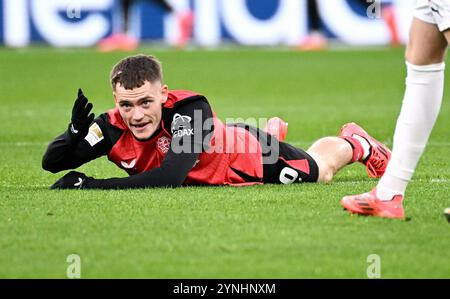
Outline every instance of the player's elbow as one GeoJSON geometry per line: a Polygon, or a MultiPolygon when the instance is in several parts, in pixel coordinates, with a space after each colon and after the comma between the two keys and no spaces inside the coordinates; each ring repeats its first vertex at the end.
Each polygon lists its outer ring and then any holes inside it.
{"type": "Polygon", "coordinates": [[[55,166],[50,163],[49,163],[45,160],[43,160],[42,163],[42,168],[46,171],[52,172],[53,173],[57,173],[59,171],[55,166]]]}

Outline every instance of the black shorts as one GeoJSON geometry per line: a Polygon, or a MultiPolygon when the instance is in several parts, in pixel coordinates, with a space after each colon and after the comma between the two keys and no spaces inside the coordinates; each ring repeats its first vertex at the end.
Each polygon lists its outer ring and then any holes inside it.
{"type": "Polygon", "coordinates": [[[263,182],[271,184],[285,184],[309,182],[318,182],[319,172],[318,166],[314,159],[305,151],[295,147],[287,143],[278,141],[276,138],[259,129],[246,124],[232,124],[232,126],[236,126],[244,128],[253,134],[259,141],[262,147],[263,155],[263,182]]]}
{"type": "Polygon", "coordinates": [[[310,182],[317,182],[319,174],[319,170],[317,164],[313,158],[305,151],[283,142],[279,142],[279,153],[277,161],[274,163],[264,164],[263,169],[264,173],[263,178],[264,183],[283,184],[310,182]]]}

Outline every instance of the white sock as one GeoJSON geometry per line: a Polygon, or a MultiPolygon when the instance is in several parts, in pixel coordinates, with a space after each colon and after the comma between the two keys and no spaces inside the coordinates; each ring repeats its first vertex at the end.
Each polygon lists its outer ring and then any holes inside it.
{"type": "Polygon", "coordinates": [[[367,159],[367,158],[370,154],[370,149],[371,147],[368,141],[363,137],[359,135],[355,134],[353,134],[352,137],[358,140],[360,143],[362,147],[363,151],[363,155],[361,159],[363,160],[367,159]]]}
{"type": "Polygon", "coordinates": [[[406,62],[408,74],[406,81],[406,89],[400,114],[398,118],[394,135],[394,144],[391,159],[385,173],[377,185],[377,197],[381,200],[390,200],[396,195],[404,195],[407,186],[412,177],[417,164],[424,150],[430,134],[438,116],[443,96],[445,63],[436,64],[424,66],[417,66],[406,62]]]}

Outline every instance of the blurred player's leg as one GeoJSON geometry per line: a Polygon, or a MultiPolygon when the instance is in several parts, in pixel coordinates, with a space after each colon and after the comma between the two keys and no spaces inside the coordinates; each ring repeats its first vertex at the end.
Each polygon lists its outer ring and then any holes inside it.
{"type": "Polygon", "coordinates": [[[159,0],[160,6],[166,7],[166,11],[171,14],[165,22],[167,40],[169,44],[174,45],[179,48],[183,48],[187,43],[191,37],[194,19],[194,15],[189,5],[189,1],[183,0],[169,0],[167,1],[159,0]]]}
{"type": "MultiPolygon", "coordinates": [[[[400,40],[398,28],[396,12],[395,7],[392,0],[376,0],[378,3],[381,14],[381,18],[384,22],[390,34],[390,41],[391,45],[396,46],[400,45],[400,40]]],[[[360,4],[367,9],[372,9],[375,0],[370,1],[366,0],[359,0],[360,4]]]]}
{"type": "Polygon", "coordinates": [[[391,44],[392,46],[396,46],[400,45],[400,40],[396,15],[395,9],[391,2],[392,1],[384,1],[380,4],[382,4],[382,9],[381,11],[382,17],[385,23],[389,30],[391,39],[391,44]]]}
{"type": "Polygon", "coordinates": [[[371,192],[353,196],[344,197],[340,203],[351,212],[382,217],[404,218],[402,202],[406,188],[413,175],[418,162],[423,152],[439,112],[442,100],[444,85],[444,59],[450,34],[448,30],[450,26],[450,0],[433,0],[429,2],[425,0],[419,0],[410,34],[410,39],[406,53],[408,76],[406,82],[406,90],[400,114],[398,119],[394,136],[394,146],[392,156],[386,171],[376,188],[371,192]]]}
{"type": "Polygon", "coordinates": [[[121,27],[117,32],[113,32],[113,34],[100,41],[99,46],[99,50],[103,52],[109,52],[118,50],[127,51],[131,51],[137,48],[139,43],[136,37],[132,36],[129,32],[129,27],[130,7],[137,1],[131,0],[119,0],[120,8],[120,17],[121,19],[120,23],[121,27]]]}
{"type": "Polygon", "coordinates": [[[174,10],[171,4],[167,3],[169,2],[165,0],[153,0],[154,2],[164,9],[166,13],[172,13],[174,10]]]}
{"type": "MultiPolygon", "coordinates": [[[[194,15],[186,1],[182,0],[173,0],[169,1],[165,0],[140,0],[142,2],[151,2],[161,7],[166,14],[173,15],[173,22],[166,22],[165,26],[169,32],[175,32],[173,39],[170,43],[180,48],[184,47],[189,40],[192,33],[194,15]],[[172,26],[174,22],[176,25],[172,26]]],[[[139,43],[138,39],[129,32],[130,26],[130,19],[131,9],[139,0],[117,0],[120,10],[120,29],[99,42],[99,50],[103,52],[107,52],[119,50],[126,51],[133,51],[138,47],[139,43]]]]}
{"type": "Polygon", "coordinates": [[[122,32],[126,33],[127,31],[128,33],[129,25],[130,7],[132,4],[133,0],[123,0],[119,2],[121,2],[121,6],[123,19],[123,28],[122,32]]]}
{"type": "Polygon", "coordinates": [[[304,39],[300,41],[299,49],[304,51],[321,50],[328,48],[328,43],[327,38],[323,35],[322,30],[322,26],[319,14],[316,0],[307,0],[307,7],[309,22],[310,31],[308,35],[304,37],[304,39]]]}

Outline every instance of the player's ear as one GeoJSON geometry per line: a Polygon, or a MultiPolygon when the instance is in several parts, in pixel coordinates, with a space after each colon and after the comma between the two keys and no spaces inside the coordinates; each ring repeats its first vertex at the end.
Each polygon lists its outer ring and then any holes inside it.
{"type": "Polygon", "coordinates": [[[162,99],[162,103],[165,103],[167,101],[168,97],[168,86],[165,84],[163,84],[161,88],[162,99]]]}
{"type": "Polygon", "coordinates": [[[116,107],[120,107],[119,106],[118,100],[119,101],[117,93],[117,87],[121,85],[118,83],[116,83],[116,85],[113,89],[112,91],[114,100],[116,107]]]}

